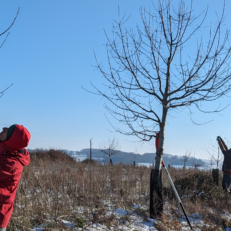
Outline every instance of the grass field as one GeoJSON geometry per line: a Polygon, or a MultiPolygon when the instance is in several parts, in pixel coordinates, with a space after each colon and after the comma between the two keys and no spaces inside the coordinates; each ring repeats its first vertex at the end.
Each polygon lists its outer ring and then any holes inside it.
{"type": "MultiPolygon", "coordinates": [[[[184,221],[182,213],[177,203],[165,172],[163,172],[163,187],[165,207],[165,211],[161,219],[153,220],[149,218],[149,191],[150,175],[151,169],[143,166],[137,167],[130,165],[102,165],[95,162],[83,161],[85,162],[77,162],[68,156],[57,150],[51,150],[47,151],[41,151],[31,155],[31,164],[24,168],[23,174],[18,188],[12,217],[7,230],[124,230],[186,230],[187,225],[184,221]]],[[[231,227],[231,197],[223,192],[221,185],[221,177],[219,186],[213,183],[211,171],[200,171],[193,169],[184,170],[171,168],[169,171],[184,204],[185,209],[192,220],[195,228],[196,227],[200,230],[222,230],[227,227],[231,227]]]]}

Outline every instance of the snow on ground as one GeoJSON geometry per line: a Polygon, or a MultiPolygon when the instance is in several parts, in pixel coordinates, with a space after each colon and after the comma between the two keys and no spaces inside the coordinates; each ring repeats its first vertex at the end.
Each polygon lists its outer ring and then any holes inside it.
{"type": "MultiPolygon", "coordinates": [[[[64,218],[60,217],[59,220],[67,230],[80,231],[103,231],[107,230],[116,231],[157,231],[156,225],[161,224],[161,221],[156,220],[149,218],[143,219],[145,218],[141,216],[132,211],[123,209],[124,208],[113,209],[112,206],[107,206],[107,215],[113,214],[116,218],[119,223],[114,227],[113,226],[109,227],[102,224],[96,223],[89,223],[83,228],[77,228],[75,223],[68,220],[68,217],[64,218]]],[[[199,214],[195,213],[187,216],[189,219],[194,231],[201,231],[200,227],[204,226],[211,227],[203,221],[203,217],[199,214]]],[[[183,231],[191,230],[184,215],[182,217],[178,219],[179,222],[183,231]]],[[[30,230],[37,231],[43,231],[46,225],[42,224],[30,230]]],[[[173,218],[169,210],[169,205],[165,203],[165,213],[169,216],[170,214],[170,219],[174,219],[173,218]]],[[[222,216],[226,218],[231,219],[231,214],[225,211],[222,216]]],[[[143,206],[138,204],[134,204],[133,210],[135,211],[143,206]]],[[[224,231],[231,231],[231,227],[227,227],[224,231]]],[[[79,210],[74,212],[79,213],[83,210],[82,206],[79,210]]],[[[180,229],[174,229],[172,226],[171,230],[178,230],[180,229]]],[[[56,230],[55,228],[51,230],[56,230]]],[[[59,230],[61,229],[57,229],[57,231],[59,230]]]]}

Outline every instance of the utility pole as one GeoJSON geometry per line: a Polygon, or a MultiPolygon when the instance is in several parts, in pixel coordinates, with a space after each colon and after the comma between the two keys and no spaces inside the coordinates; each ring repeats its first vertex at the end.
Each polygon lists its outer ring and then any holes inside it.
{"type": "Polygon", "coordinates": [[[92,139],[94,138],[91,138],[90,141],[90,160],[92,160],[92,139]]]}

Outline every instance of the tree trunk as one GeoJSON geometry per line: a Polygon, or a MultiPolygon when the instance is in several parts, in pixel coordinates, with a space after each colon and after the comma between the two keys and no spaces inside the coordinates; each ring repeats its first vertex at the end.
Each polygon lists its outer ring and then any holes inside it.
{"type": "Polygon", "coordinates": [[[110,160],[110,164],[113,165],[112,160],[111,158],[110,160]]]}
{"type": "Polygon", "coordinates": [[[163,204],[162,185],[162,169],[160,170],[153,169],[151,170],[150,185],[150,217],[153,218],[161,217],[162,216],[163,208],[163,204]]]}
{"type": "Polygon", "coordinates": [[[163,109],[162,123],[160,124],[159,143],[159,147],[155,147],[157,148],[155,160],[155,169],[152,169],[151,173],[150,182],[150,209],[149,207],[150,213],[150,217],[152,218],[161,217],[163,212],[163,205],[162,184],[162,177],[161,164],[163,153],[164,142],[165,126],[166,122],[167,110],[164,106],[163,109]]]}

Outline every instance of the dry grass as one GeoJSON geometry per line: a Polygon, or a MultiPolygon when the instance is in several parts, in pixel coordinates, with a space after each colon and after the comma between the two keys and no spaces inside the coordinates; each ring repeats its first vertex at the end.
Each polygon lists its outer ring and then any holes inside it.
{"type": "MultiPolygon", "coordinates": [[[[61,152],[53,150],[46,152],[39,152],[31,156],[32,161],[30,165],[25,167],[17,193],[13,214],[7,230],[27,230],[40,224],[44,224],[44,230],[51,230],[55,228],[59,230],[71,230],[71,228],[67,229],[62,220],[68,220],[75,223],[75,227],[84,228],[88,227],[92,222],[102,224],[108,227],[116,227],[120,224],[131,224],[131,213],[127,213],[118,220],[113,212],[116,208],[121,208],[132,211],[139,215],[142,219],[147,220],[149,215],[149,188],[151,168],[143,167],[135,167],[131,165],[103,165],[87,161],[80,163],[75,161],[71,158],[61,152]],[[134,209],[134,203],[141,206],[138,208],[134,209]],[[108,213],[109,209],[112,213],[108,213]]],[[[190,195],[182,200],[188,214],[199,213],[208,224],[215,224],[217,228],[222,227],[229,226],[231,223],[220,216],[225,210],[231,212],[230,200],[230,196],[225,194],[221,189],[221,185],[217,186],[212,183],[211,176],[211,172],[197,171],[193,169],[183,171],[172,168],[170,173],[175,182],[180,195],[190,195]],[[204,193],[197,197],[198,193],[204,190],[204,193]]],[[[180,224],[177,218],[182,216],[177,204],[165,173],[163,173],[164,199],[171,215],[164,214],[160,223],[155,226],[162,226],[162,230],[180,227],[180,224]]],[[[202,230],[208,230],[205,226],[202,230]]]]}

